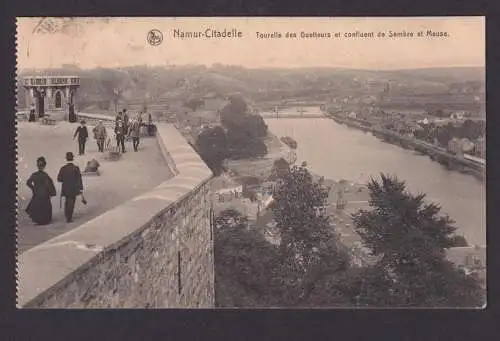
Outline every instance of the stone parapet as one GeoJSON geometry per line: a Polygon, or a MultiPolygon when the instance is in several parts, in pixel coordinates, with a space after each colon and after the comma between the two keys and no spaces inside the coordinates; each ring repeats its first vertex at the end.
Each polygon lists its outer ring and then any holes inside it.
{"type": "MultiPolygon", "coordinates": [[[[19,255],[18,260],[18,307],[33,308],[208,308],[214,307],[214,270],[211,211],[209,188],[212,173],[198,155],[189,145],[173,125],[157,126],[157,139],[163,154],[175,176],[151,190],[70,231],[41,244],[19,255]]],[[[79,118],[113,120],[113,117],[86,117],[82,113],[79,118]]]]}

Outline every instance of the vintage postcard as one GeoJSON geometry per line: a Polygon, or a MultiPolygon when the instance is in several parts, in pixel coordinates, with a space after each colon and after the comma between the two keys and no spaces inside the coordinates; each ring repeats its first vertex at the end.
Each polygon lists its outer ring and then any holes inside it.
{"type": "Polygon", "coordinates": [[[48,18],[17,18],[18,242],[18,308],[485,308],[486,302],[485,123],[485,17],[325,18],[48,18]]]}

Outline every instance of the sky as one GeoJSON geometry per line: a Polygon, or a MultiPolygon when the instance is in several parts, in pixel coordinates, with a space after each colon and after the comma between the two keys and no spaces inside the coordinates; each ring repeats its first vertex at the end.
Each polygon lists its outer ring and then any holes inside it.
{"type": "Polygon", "coordinates": [[[40,18],[17,18],[18,68],[58,68],[65,64],[74,64],[84,69],[100,67],[113,68],[140,65],[158,66],[195,64],[209,66],[215,63],[230,65],[239,65],[250,68],[329,67],[382,70],[439,67],[485,67],[485,17],[371,18],[244,18],[98,18],[48,19],[59,23],[70,21],[59,33],[34,33],[40,18]],[[203,31],[208,30],[236,30],[241,32],[242,38],[200,38],[182,39],[174,36],[174,31],[203,31]],[[153,46],[147,42],[148,31],[155,28],[163,33],[163,40],[160,45],[153,46]],[[365,33],[374,32],[374,38],[346,38],[345,33],[357,31],[365,33]],[[301,38],[301,32],[330,33],[331,38],[301,38]],[[388,37],[389,31],[414,32],[414,38],[388,37]],[[257,32],[266,33],[280,32],[283,38],[257,38],[257,32]],[[449,37],[425,37],[427,30],[447,32],[449,37]],[[286,38],[286,32],[297,33],[297,38],[286,38]],[[377,37],[378,32],[386,33],[386,37],[377,37]],[[416,36],[419,31],[425,32],[423,37],[416,36]]]}

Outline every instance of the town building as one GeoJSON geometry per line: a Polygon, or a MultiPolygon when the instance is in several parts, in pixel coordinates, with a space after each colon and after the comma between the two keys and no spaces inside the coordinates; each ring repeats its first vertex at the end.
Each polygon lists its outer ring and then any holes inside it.
{"type": "Polygon", "coordinates": [[[458,111],[456,112],[455,112],[450,115],[450,119],[459,120],[463,120],[465,116],[465,113],[462,111],[458,111]]]}
{"type": "Polygon", "coordinates": [[[476,145],[469,140],[465,138],[462,139],[454,138],[448,142],[448,151],[451,153],[458,155],[463,155],[464,153],[468,153],[474,150],[475,146],[476,145]]]}
{"type": "Polygon", "coordinates": [[[211,127],[215,126],[220,125],[220,113],[223,108],[230,102],[224,98],[220,95],[212,93],[205,96],[201,99],[202,103],[194,110],[190,109],[186,109],[185,113],[190,124],[196,126],[207,125],[211,127]]]}
{"type": "Polygon", "coordinates": [[[464,271],[468,274],[476,274],[484,287],[486,284],[486,246],[476,246],[458,247],[453,247],[446,250],[446,258],[456,266],[464,271]]]}
{"type": "Polygon", "coordinates": [[[418,119],[417,123],[425,125],[428,125],[429,124],[429,120],[427,118],[423,118],[425,119],[419,120],[418,119]]]}
{"type": "Polygon", "coordinates": [[[30,107],[34,107],[38,117],[43,117],[46,112],[54,113],[53,112],[67,113],[70,105],[73,105],[75,93],[80,84],[80,78],[76,76],[34,76],[32,77],[25,77],[22,81],[22,86],[28,90],[26,96],[26,102],[30,107]]]}
{"type": "Polygon", "coordinates": [[[351,112],[346,116],[349,116],[347,117],[351,119],[355,119],[357,118],[357,114],[355,112],[351,112]]]}
{"type": "Polygon", "coordinates": [[[235,198],[241,198],[243,193],[243,186],[230,178],[226,176],[221,176],[212,180],[211,186],[211,190],[214,196],[215,202],[228,202],[235,198]]]}

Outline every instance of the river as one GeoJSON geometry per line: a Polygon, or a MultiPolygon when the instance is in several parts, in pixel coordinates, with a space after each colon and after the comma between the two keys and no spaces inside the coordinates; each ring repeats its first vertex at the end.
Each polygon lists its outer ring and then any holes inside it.
{"type": "Polygon", "coordinates": [[[278,137],[291,136],[298,142],[297,157],[297,164],[306,161],[310,170],[318,174],[334,180],[345,179],[357,182],[367,182],[371,176],[377,177],[381,172],[397,175],[399,179],[406,181],[408,189],[414,193],[422,192],[427,194],[427,200],[440,204],[443,212],[449,215],[456,222],[457,234],[464,235],[469,244],[486,245],[486,210],[485,206],[486,196],[485,184],[472,176],[444,169],[439,163],[433,161],[428,157],[379,140],[369,133],[341,125],[328,118],[287,118],[275,119],[264,119],[270,130],[278,137]]]}

